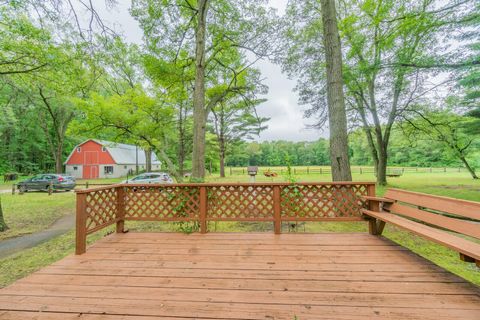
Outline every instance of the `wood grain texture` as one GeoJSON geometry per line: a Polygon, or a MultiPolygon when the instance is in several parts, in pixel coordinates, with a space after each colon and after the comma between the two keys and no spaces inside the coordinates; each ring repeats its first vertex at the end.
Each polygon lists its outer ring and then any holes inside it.
{"type": "Polygon", "coordinates": [[[480,289],[475,286],[384,238],[361,233],[301,234],[256,234],[219,233],[203,234],[141,233],[111,234],[93,245],[81,256],[69,256],[5,288],[0,290],[0,320],[25,319],[51,320],[68,319],[104,320],[191,319],[303,319],[480,319],[480,289]]]}
{"type": "Polygon", "coordinates": [[[411,204],[418,206],[440,211],[477,220],[480,220],[480,202],[477,202],[432,195],[398,189],[388,189],[385,194],[385,197],[391,199],[411,204]]]}
{"type": "Polygon", "coordinates": [[[363,210],[364,213],[377,219],[390,223],[414,233],[428,239],[443,245],[464,254],[477,260],[480,260],[480,244],[465,239],[435,228],[427,226],[393,214],[385,212],[378,212],[367,210],[363,210]]]}

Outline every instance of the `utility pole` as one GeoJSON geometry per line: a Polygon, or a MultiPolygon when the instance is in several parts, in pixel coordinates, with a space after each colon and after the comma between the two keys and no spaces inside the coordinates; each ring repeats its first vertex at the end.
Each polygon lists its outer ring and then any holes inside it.
{"type": "Polygon", "coordinates": [[[139,146],[135,145],[136,155],[136,175],[140,174],[139,173],[139,169],[138,158],[138,147],[139,146]]]}

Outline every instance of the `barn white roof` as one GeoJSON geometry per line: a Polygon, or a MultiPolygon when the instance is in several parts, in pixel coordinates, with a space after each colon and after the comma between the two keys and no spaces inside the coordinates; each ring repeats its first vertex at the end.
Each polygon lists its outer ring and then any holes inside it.
{"type": "MultiPolygon", "coordinates": [[[[72,152],[65,162],[66,164],[77,147],[82,145],[89,141],[93,141],[101,145],[106,148],[109,153],[112,157],[116,164],[136,164],[137,149],[138,151],[138,165],[145,165],[146,163],[145,151],[141,148],[134,145],[125,144],[95,139],[90,139],[85,141],[74,148],[72,152]]],[[[161,164],[157,157],[155,153],[152,153],[152,165],[161,164]]]]}
{"type": "MultiPolygon", "coordinates": [[[[100,144],[105,147],[112,157],[117,164],[136,164],[136,153],[137,153],[135,145],[123,144],[114,142],[92,139],[94,141],[100,144]]],[[[146,163],[145,150],[139,147],[138,148],[138,164],[143,165],[146,163]]],[[[160,162],[155,154],[156,153],[152,153],[152,164],[160,164],[160,162]]]]}

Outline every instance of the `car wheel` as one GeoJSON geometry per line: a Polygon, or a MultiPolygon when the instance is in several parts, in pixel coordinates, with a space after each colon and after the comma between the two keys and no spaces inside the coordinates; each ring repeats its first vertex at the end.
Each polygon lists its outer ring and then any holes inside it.
{"type": "Polygon", "coordinates": [[[19,192],[24,193],[24,192],[28,192],[28,188],[27,190],[26,186],[22,186],[24,185],[18,187],[19,192]]]}

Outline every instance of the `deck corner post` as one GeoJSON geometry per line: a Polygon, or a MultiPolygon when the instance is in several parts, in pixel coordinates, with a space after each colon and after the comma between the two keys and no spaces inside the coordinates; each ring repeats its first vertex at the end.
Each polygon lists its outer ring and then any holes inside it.
{"type": "Polygon", "coordinates": [[[116,233],[123,233],[125,232],[124,228],[125,218],[125,191],[123,186],[119,186],[121,187],[116,187],[116,196],[117,200],[116,207],[116,233]]]}
{"type": "Polygon", "coordinates": [[[281,232],[282,221],[281,220],[281,193],[280,186],[276,185],[277,186],[273,186],[273,199],[274,219],[274,233],[276,234],[280,234],[281,232]]]}
{"type": "Polygon", "coordinates": [[[200,200],[199,198],[200,208],[200,218],[199,216],[200,224],[200,233],[205,234],[203,233],[207,233],[207,200],[208,202],[207,194],[207,190],[205,186],[200,186],[199,189],[199,194],[200,200]]]}
{"type": "Polygon", "coordinates": [[[76,198],[76,241],[75,254],[80,255],[86,252],[86,239],[87,235],[86,228],[86,203],[87,193],[77,193],[76,198]]]}
{"type": "MultiPolygon", "coordinates": [[[[379,229],[377,225],[377,219],[370,217],[368,220],[368,224],[369,234],[374,235],[378,235],[379,233],[379,229]]],[[[380,205],[378,201],[369,201],[368,204],[368,209],[372,211],[379,212],[380,210],[380,205]]],[[[376,188],[375,184],[372,184],[367,186],[367,195],[370,196],[375,197],[376,195],[376,188]]]]}

